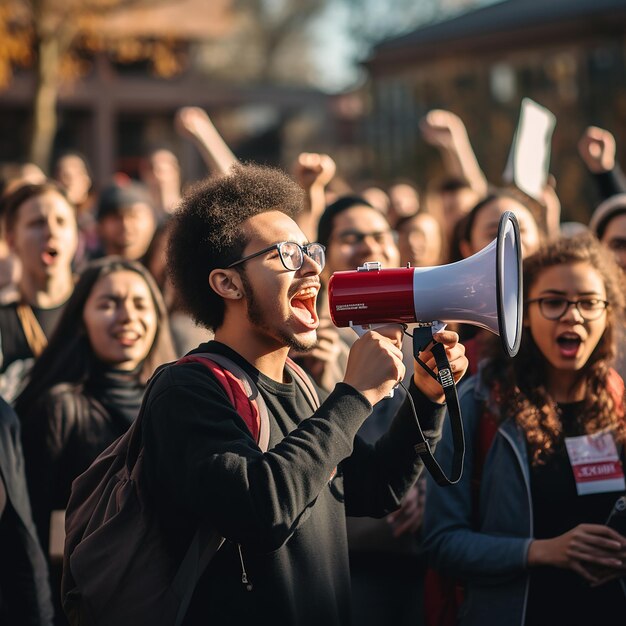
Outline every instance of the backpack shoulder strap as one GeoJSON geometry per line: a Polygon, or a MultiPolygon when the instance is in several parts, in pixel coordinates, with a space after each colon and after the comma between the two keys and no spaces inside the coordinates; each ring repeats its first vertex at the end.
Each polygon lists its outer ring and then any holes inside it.
{"type": "Polygon", "coordinates": [[[142,426],[143,418],[149,398],[149,394],[158,378],[172,363],[167,363],[158,367],[149,379],[148,383],[143,395],[141,405],[139,410],[137,416],[126,433],[122,437],[127,442],[126,463],[129,475],[131,474],[142,448],[142,426]]]}
{"type": "Polygon", "coordinates": [[[303,391],[314,412],[320,407],[320,401],[317,392],[310,378],[302,368],[289,357],[287,357],[286,365],[288,369],[293,376],[296,383],[303,391]]]}
{"type": "Polygon", "coordinates": [[[243,418],[258,445],[263,452],[267,451],[269,443],[269,416],[266,404],[255,383],[248,373],[229,358],[219,354],[211,353],[195,353],[186,356],[179,360],[177,364],[197,362],[205,366],[219,381],[239,415],[243,418]]]}

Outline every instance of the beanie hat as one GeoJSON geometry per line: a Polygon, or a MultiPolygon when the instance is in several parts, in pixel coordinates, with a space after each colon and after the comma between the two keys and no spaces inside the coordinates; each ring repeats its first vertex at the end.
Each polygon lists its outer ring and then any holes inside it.
{"type": "Polygon", "coordinates": [[[124,181],[120,180],[111,184],[100,193],[96,217],[99,222],[108,215],[121,213],[125,208],[137,203],[141,203],[146,204],[152,207],[151,199],[145,187],[141,184],[130,180],[124,181]]]}
{"type": "Polygon", "coordinates": [[[626,214],[626,193],[621,193],[612,196],[600,203],[592,215],[589,224],[590,230],[601,240],[609,222],[615,217],[622,214],[626,214]]]}

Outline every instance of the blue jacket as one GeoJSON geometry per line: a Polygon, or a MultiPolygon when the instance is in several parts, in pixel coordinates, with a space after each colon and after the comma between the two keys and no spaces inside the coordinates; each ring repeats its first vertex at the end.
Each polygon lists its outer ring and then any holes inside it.
{"type": "MultiPolygon", "coordinates": [[[[433,567],[442,573],[466,581],[465,598],[459,618],[462,625],[499,626],[520,626],[524,624],[529,585],[529,571],[527,567],[527,551],[534,535],[529,469],[524,434],[510,418],[500,425],[486,459],[481,480],[478,518],[473,513],[471,484],[474,468],[478,425],[489,393],[480,380],[478,374],[459,385],[459,398],[465,432],[466,452],[463,475],[458,484],[441,489],[429,476],[427,480],[427,493],[423,531],[424,544],[433,567]]],[[[443,434],[435,455],[445,472],[451,465],[453,447],[449,419],[444,422],[443,434]]]]}

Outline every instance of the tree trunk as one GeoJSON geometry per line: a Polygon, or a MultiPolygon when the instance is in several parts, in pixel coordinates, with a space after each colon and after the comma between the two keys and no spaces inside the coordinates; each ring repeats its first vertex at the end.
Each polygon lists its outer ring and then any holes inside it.
{"type": "Polygon", "coordinates": [[[47,175],[49,171],[52,150],[57,128],[57,117],[56,106],[59,87],[59,70],[60,56],[59,43],[55,36],[40,39],[38,46],[37,79],[33,115],[33,124],[29,157],[31,161],[40,167],[47,175]]]}

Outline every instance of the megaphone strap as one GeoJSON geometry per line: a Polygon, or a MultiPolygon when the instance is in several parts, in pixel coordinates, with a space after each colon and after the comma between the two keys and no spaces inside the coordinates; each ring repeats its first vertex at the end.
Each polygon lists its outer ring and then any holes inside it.
{"type": "MultiPolygon", "coordinates": [[[[465,448],[464,433],[458,396],[454,380],[444,346],[433,340],[431,329],[427,327],[414,329],[413,338],[414,356],[417,362],[434,378],[442,385],[450,419],[454,446],[453,453],[451,478],[447,477],[433,455],[416,416],[416,421],[420,440],[414,447],[415,451],[421,458],[430,474],[441,487],[456,484],[462,477],[465,448]],[[436,361],[439,377],[419,358],[419,353],[432,343],[431,351],[436,361]]],[[[411,397],[408,395],[410,401],[415,411],[411,397]]]]}

